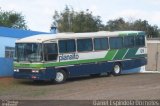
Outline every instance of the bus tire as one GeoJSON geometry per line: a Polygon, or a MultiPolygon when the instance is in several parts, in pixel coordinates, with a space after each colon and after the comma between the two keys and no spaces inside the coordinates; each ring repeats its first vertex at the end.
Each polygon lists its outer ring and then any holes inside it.
{"type": "Polygon", "coordinates": [[[115,63],[112,71],[112,75],[117,76],[121,75],[121,72],[122,68],[120,63],[115,63]]]}
{"type": "Polygon", "coordinates": [[[56,76],[54,80],[56,82],[54,83],[60,84],[65,82],[67,78],[67,75],[65,71],[63,70],[59,70],[56,72],[56,76]]]}

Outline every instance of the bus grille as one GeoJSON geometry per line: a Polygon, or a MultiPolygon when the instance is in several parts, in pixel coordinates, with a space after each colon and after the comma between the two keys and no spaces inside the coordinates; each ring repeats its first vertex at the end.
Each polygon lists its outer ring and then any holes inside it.
{"type": "Polygon", "coordinates": [[[32,73],[32,69],[19,69],[19,72],[22,73],[32,73]]]}

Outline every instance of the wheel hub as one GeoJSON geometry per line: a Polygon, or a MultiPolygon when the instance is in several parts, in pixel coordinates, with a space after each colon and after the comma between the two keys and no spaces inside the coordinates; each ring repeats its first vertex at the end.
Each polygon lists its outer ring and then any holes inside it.
{"type": "Polygon", "coordinates": [[[120,72],[120,68],[119,65],[115,65],[114,69],[115,73],[119,74],[118,73],[120,72]]]}
{"type": "Polygon", "coordinates": [[[59,82],[63,81],[64,77],[62,73],[61,72],[57,72],[56,75],[55,81],[56,80],[58,82],[59,82]]]}

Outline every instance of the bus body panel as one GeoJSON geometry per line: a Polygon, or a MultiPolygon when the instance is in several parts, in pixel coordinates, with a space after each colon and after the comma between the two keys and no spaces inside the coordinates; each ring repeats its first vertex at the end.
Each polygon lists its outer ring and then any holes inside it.
{"type": "Polygon", "coordinates": [[[26,79],[41,80],[53,80],[54,79],[56,75],[56,71],[55,68],[51,67],[53,68],[49,67],[51,68],[42,69],[44,70],[38,73],[34,73],[31,71],[35,69],[29,69],[30,71],[25,70],[27,69],[19,69],[19,72],[14,72],[14,76],[13,74],[14,78],[21,79],[26,79]]]}
{"type": "MultiPolygon", "coordinates": [[[[51,67],[45,68],[47,69],[42,72],[38,73],[31,73],[33,72],[29,73],[28,72],[24,73],[26,72],[21,73],[21,72],[14,73],[14,78],[21,79],[25,79],[42,80],[51,80],[55,79],[56,75],[56,71],[63,69],[67,71],[69,75],[68,77],[72,77],[83,76],[93,74],[97,74],[111,72],[113,68],[113,66],[115,62],[114,61],[112,62],[102,62],[98,63],[82,64],[71,66],[59,67],[53,68],[55,67],[51,67]]],[[[148,63],[146,58],[139,58],[141,59],[136,59],[121,61],[116,61],[116,63],[120,63],[122,66],[122,71],[136,68],[143,66],[148,63]]]]}
{"type": "Polygon", "coordinates": [[[99,62],[101,63],[96,63],[84,64],[68,67],[65,68],[69,71],[70,74],[70,77],[83,76],[84,75],[85,76],[86,75],[97,74],[109,72],[112,70],[112,67],[114,63],[112,62],[99,62]]]}

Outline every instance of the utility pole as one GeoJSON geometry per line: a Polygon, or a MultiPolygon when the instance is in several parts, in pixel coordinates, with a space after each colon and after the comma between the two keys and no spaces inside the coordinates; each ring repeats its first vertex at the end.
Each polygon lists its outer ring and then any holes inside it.
{"type": "Polygon", "coordinates": [[[70,33],[71,31],[71,20],[70,15],[70,11],[69,9],[68,19],[69,31],[70,33]]]}
{"type": "Polygon", "coordinates": [[[71,14],[70,10],[71,10],[72,10],[72,6],[71,5],[67,5],[70,6],[70,9],[69,8],[68,6],[68,25],[69,27],[68,28],[69,32],[73,32],[71,30],[72,25],[71,20],[71,14]]]}

